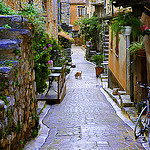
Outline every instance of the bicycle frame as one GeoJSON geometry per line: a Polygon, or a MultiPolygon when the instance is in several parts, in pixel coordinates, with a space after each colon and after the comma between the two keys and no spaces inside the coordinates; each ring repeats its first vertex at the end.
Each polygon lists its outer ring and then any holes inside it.
{"type": "Polygon", "coordinates": [[[150,144],[150,118],[149,120],[150,116],[149,106],[150,94],[150,88],[149,88],[147,100],[147,121],[149,134],[149,146],[150,144]]]}
{"type": "Polygon", "coordinates": [[[148,89],[148,95],[146,100],[147,104],[141,112],[137,119],[137,121],[135,125],[134,134],[136,139],[137,138],[141,136],[141,135],[144,136],[144,134],[147,130],[148,132],[148,137],[149,147],[150,145],[150,109],[149,105],[150,97],[150,88],[147,84],[143,84],[139,82],[137,84],[141,85],[139,86],[142,87],[146,89],[148,89]],[[142,117],[143,113],[147,108],[146,117],[145,115],[145,119],[144,123],[142,120],[142,117]],[[139,128],[141,129],[138,131],[138,126],[140,123],[141,120],[142,122],[141,122],[143,125],[144,126],[139,128]]]}

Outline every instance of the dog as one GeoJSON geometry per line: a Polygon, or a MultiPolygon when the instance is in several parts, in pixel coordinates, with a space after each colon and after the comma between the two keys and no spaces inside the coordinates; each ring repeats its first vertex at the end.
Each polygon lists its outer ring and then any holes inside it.
{"type": "Polygon", "coordinates": [[[81,78],[82,78],[81,75],[82,75],[82,71],[80,72],[76,72],[76,74],[74,75],[76,79],[81,78]]]}

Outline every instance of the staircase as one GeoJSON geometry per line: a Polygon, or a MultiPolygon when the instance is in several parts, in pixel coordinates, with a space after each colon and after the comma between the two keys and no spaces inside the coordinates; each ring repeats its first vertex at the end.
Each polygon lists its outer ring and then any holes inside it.
{"type": "Polygon", "coordinates": [[[104,67],[104,72],[105,73],[101,74],[101,81],[103,82],[107,82],[108,80],[108,66],[109,52],[109,32],[107,29],[106,31],[104,27],[104,33],[103,42],[104,40],[103,45],[104,43],[103,55],[105,56],[102,64],[104,67]]]}

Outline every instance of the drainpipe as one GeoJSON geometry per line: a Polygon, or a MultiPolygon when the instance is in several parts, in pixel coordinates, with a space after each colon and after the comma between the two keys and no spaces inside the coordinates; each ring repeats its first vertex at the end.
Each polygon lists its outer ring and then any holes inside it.
{"type": "Polygon", "coordinates": [[[126,37],[126,90],[127,94],[130,94],[130,55],[128,50],[130,43],[130,38],[131,30],[132,30],[131,26],[126,26],[125,33],[124,34],[126,37]]]}
{"type": "Polygon", "coordinates": [[[130,35],[126,35],[126,91],[129,95],[130,93],[130,55],[128,49],[128,48],[130,44],[130,35]]]}

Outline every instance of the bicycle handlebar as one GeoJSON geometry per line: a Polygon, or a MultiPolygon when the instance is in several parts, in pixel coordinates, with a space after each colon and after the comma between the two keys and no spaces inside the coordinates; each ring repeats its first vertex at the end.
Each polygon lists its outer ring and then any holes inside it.
{"type": "Polygon", "coordinates": [[[149,88],[148,84],[144,84],[140,82],[137,82],[137,84],[141,85],[139,86],[150,90],[150,86],[149,88]]]}

